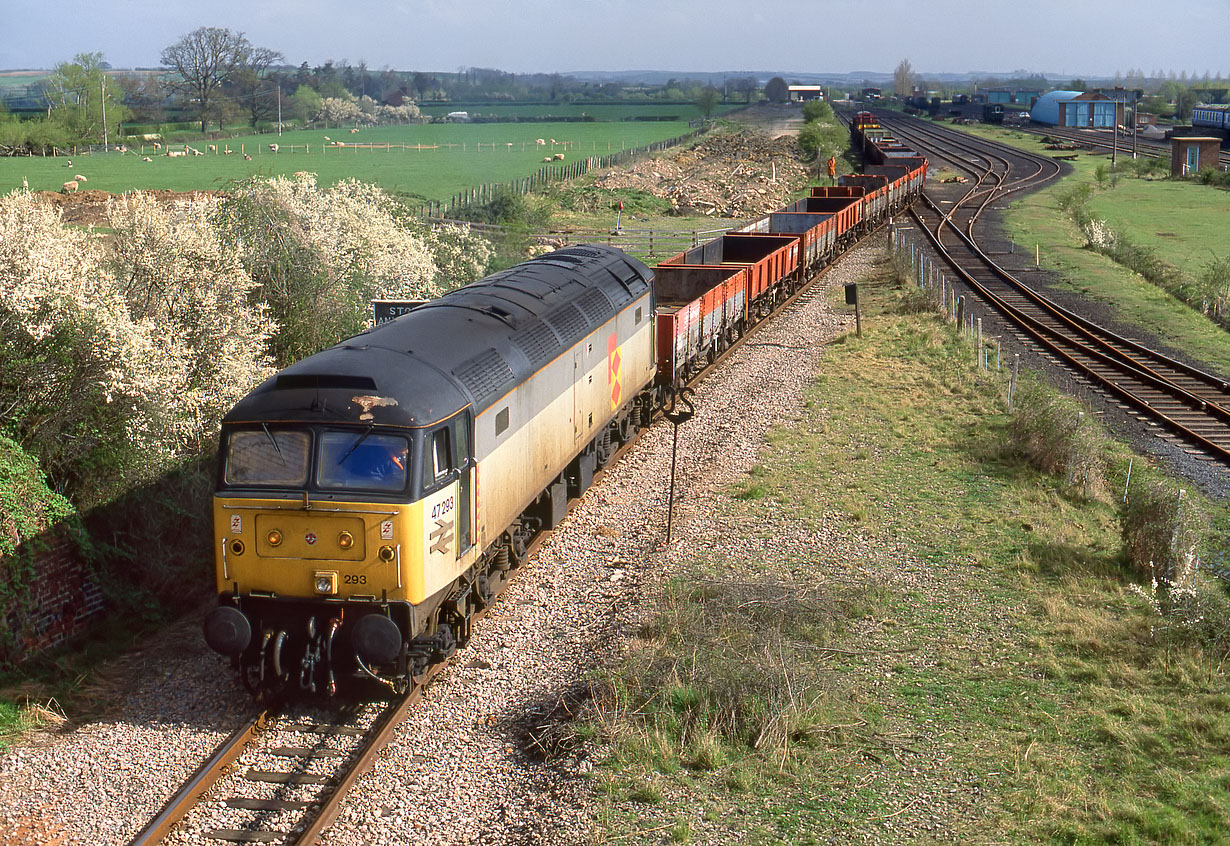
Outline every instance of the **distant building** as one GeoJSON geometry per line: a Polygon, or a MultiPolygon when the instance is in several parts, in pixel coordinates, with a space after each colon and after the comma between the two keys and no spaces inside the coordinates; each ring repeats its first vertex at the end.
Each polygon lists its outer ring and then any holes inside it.
{"type": "Polygon", "coordinates": [[[978,96],[983,102],[1009,104],[1030,105],[1042,93],[1037,89],[1022,89],[1006,87],[991,87],[979,89],[978,96]]]}
{"type": "Polygon", "coordinates": [[[1078,128],[1101,128],[1112,129],[1124,123],[1125,103],[1097,92],[1053,91],[1038,98],[1031,111],[1031,120],[1042,124],[1078,128]]]}
{"type": "Polygon", "coordinates": [[[1218,169],[1221,139],[1217,137],[1175,137],[1171,139],[1171,175],[1196,175],[1207,168],[1218,169]]]}
{"type": "Polygon", "coordinates": [[[803,102],[809,100],[824,100],[825,98],[823,87],[819,85],[788,85],[788,97],[791,102],[803,102]]]}

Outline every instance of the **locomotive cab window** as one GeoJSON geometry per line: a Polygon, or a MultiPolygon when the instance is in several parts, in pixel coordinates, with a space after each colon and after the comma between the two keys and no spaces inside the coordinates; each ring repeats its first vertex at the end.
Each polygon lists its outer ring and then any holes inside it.
{"type": "Polygon", "coordinates": [[[432,487],[446,478],[455,468],[451,446],[449,428],[445,427],[436,430],[430,434],[427,446],[428,456],[426,457],[423,480],[424,489],[432,487]]]}
{"type": "Polygon", "coordinates": [[[228,485],[302,487],[307,481],[311,443],[310,433],[300,430],[282,430],[263,427],[257,430],[232,432],[227,440],[225,455],[224,483],[228,485]]]}
{"type": "Polygon", "coordinates": [[[327,430],[321,433],[317,469],[317,482],[321,487],[345,490],[372,490],[388,492],[400,492],[405,490],[409,474],[409,440],[403,435],[375,433],[369,430],[327,430]]]}

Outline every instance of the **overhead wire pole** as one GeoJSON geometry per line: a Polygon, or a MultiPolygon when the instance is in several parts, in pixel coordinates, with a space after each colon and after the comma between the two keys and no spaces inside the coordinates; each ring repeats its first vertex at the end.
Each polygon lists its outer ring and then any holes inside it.
{"type": "Polygon", "coordinates": [[[104,139],[104,152],[109,151],[105,106],[106,98],[105,86],[106,76],[105,72],[102,72],[100,81],[102,118],[101,116],[104,139]]]}

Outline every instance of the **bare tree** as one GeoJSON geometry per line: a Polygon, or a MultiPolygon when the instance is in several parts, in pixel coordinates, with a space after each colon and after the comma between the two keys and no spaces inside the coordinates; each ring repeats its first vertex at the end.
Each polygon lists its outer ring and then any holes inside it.
{"type": "MultiPolygon", "coordinates": [[[[250,48],[246,57],[231,75],[224,90],[232,94],[242,110],[246,113],[251,126],[255,127],[259,121],[276,117],[277,107],[277,88],[267,77],[270,68],[285,61],[283,54],[268,48],[250,48]]],[[[287,90],[286,95],[293,93],[287,90]]]]}
{"type": "Polygon", "coordinates": [[[180,79],[170,84],[189,98],[192,108],[199,116],[202,132],[206,131],[208,121],[223,114],[220,110],[223,87],[237,70],[245,65],[253,48],[244,35],[225,28],[201,27],[184,36],[161,52],[161,64],[179,75],[180,79]]]}
{"type": "Polygon", "coordinates": [[[696,102],[697,107],[704,119],[708,119],[712,114],[721,96],[719,91],[714,86],[708,86],[701,90],[697,97],[696,102]]]}
{"type": "Polygon", "coordinates": [[[915,76],[909,59],[903,59],[898,65],[894,72],[894,81],[893,86],[894,94],[899,98],[903,99],[912,95],[915,76]]]}

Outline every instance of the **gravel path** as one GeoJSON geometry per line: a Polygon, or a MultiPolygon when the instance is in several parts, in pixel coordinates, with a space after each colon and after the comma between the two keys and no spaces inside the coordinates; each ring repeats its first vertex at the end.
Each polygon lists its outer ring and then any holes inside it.
{"type": "MultiPolygon", "coordinates": [[[[595,808],[589,762],[584,758],[541,762],[526,731],[568,700],[590,671],[613,661],[642,610],[642,598],[669,570],[676,552],[692,544],[713,542],[716,527],[706,499],[754,466],[770,426],[797,417],[805,390],[827,339],[849,328],[850,317],[830,311],[821,295],[795,305],[788,316],[762,328],[699,389],[696,418],[680,429],[676,527],[670,549],[663,549],[672,432],[669,423],[658,423],[574,510],[479,625],[473,642],[434,683],[380,760],[362,780],[324,840],[325,845],[586,843],[595,808]]],[[[179,628],[173,649],[150,649],[133,675],[142,681],[108,716],[57,734],[38,734],[0,758],[0,843],[126,843],[250,706],[225,663],[201,646],[195,619],[179,628]]],[[[860,246],[830,270],[824,284],[836,286],[869,270],[874,250],[860,246]]]]}

